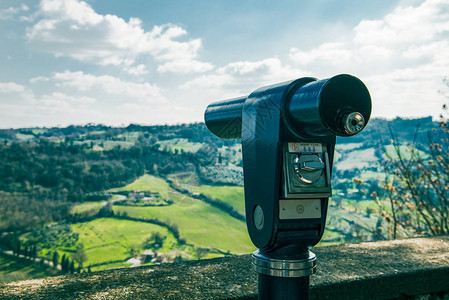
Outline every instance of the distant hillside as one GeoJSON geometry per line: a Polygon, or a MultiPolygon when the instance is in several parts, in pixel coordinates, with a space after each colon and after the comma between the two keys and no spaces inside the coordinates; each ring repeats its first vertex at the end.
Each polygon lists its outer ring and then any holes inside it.
{"type": "Polygon", "coordinates": [[[371,119],[365,129],[360,133],[352,137],[337,137],[337,143],[366,143],[371,144],[380,142],[383,144],[389,144],[393,134],[399,141],[403,143],[412,142],[415,138],[416,134],[416,140],[420,142],[426,143],[428,138],[428,133],[437,123],[432,121],[432,117],[413,119],[403,119],[398,117],[392,120],[381,119],[377,118],[371,119]]]}
{"type": "MultiPolygon", "coordinates": [[[[103,125],[88,124],[84,126],[70,126],[63,128],[56,127],[52,128],[30,128],[8,129],[0,129],[0,140],[15,141],[22,141],[42,138],[51,140],[64,138],[87,139],[90,137],[97,139],[104,137],[113,137],[123,133],[136,132],[149,133],[159,140],[166,140],[176,138],[182,138],[187,139],[192,142],[203,143],[212,143],[218,146],[239,143],[239,141],[233,140],[223,140],[218,138],[209,132],[204,123],[194,123],[192,124],[147,126],[132,124],[126,127],[111,127],[103,125]]],[[[392,120],[388,120],[377,118],[373,118],[362,132],[356,136],[343,138],[337,137],[339,143],[356,143],[382,139],[389,140],[391,136],[390,128],[401,141],[413,141],[415,133],[417,132],[418,140],[425,141],[429,130],[438,123],[433,122],[431,116],[423,118],[413,119],[396,118],[392,120]]]]}
{"type": "MultiPolygon", "coordinates": [[[[70,126],[63,128],[0,129],[0,250],[9,251],[20,257],[40,258],[44,261],[56,261],[48,266],[58,265],[61,272],[74,272],[73,268],[95,270],[126,266],[230,255],[251,252],[252,246],[246,231],[244,211],[242,155],[240,140],[222,140],[211,134],[203,123],[177,125],[112,127],[101,125],[70,126]],[[215,239],[218,231],[221,239],[215,239]]],[[[369,197],[374,192],[382,196],[382,184],[384,173],[380,163],[386,159],[385,153],[393,150],[390,141],[393,137],[403,144],[411,142],[426,143],[428,132],[436,125],[430,117],[412,120],[398,118],[393,120],[372,119],[361,134],[347,138],[338,138],[335,152],[332,184],[333,196],[330,203],[327,227],[322,243],[326,244],[376,239],[375,228],[381,225],[375,212],[379,204],[369,197]],[[354,183],[353,178],[363,181],[363,188],[354,183]]]]}

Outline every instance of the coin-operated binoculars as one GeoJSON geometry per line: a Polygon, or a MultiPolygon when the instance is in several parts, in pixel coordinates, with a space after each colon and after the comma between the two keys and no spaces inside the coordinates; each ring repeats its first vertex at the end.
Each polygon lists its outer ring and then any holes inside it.
{"type": "Polygon", "coordinates": [[[316,271],[316,256],[309,250],[318,243],[324,232],[329,197],[331,197],[331,175],[336,136],[351,136],[357,134],[366,126],[371,114],[371,98],[366,86],[358,78],[348,75],[338,75],[332,78],[321,80],[308,77],[260,88],[248,96],[213,103],[208,106],[205,113],[205,122],[209,130],[217,136],[224,139],[241,139],[242,143],[246,218],[248,231],[252,241],[258,249],[252,254],[252,267],[259,275],[259,299],[308,299],[309,291],[309,276],[316,271]]]}

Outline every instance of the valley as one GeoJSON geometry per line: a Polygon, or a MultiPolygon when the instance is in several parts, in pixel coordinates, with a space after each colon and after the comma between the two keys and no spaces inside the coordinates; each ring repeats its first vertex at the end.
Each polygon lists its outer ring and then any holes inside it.
{"type": "MultiPolygon", "coordinates": [[[[255,250],[246,230],[241,147],[238,141],[223,141],[211,135],[202,124],[185,124],[174,126],[144,126],[132,125],[126,128],[112,128],[101,126],[45,129],[7,130],[0,131],[1,149],[4,160],[0,160],[0,187],[0,247],[5,253],[11,251],[16,259],[28,260],[32,266],[33,259],[48,261],[43,271],[29,272],[24,270],[19,277],[6,270],[0,270],[0,281],[7,281],[16,278],[36,278],[53,274],[72,272],[86,272],[159,263],[175,262],[249,253],[255,250]],[[30,167],[22,170],[19,164],[30,167]]],[[[392,210],[382,195],[385,176],[383,161],[395,153],[386,140],[384,129],[380,126],[384,121],[374,119],[362,136],[339,141],[335,150],[333,174],[333,196],[330,200],[326,229],[319,246],[389,238],[385,235],[379,236],[379,226],[388,231],[389,225],[382,214],[392,210]]],[[[404,145],[411,136],[400,131],[404,145]]],[[[423,139],[427,131],[422,130],[423,139]]]]}

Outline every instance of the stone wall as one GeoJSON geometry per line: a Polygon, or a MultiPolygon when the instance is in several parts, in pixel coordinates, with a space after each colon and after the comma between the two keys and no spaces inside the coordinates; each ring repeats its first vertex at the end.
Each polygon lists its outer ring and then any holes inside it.
{"type": "MultiPolygon", "coordinates": [[[[449,237],[433,237],[322,247],[313,249],[317,256],[317,273],[311,277],[311,299],[448,299],[449,289],[449,237]]],[[[251,270],[250,255],[172,264],[166,264],[128,269],[122,269],[54,277],[42,279],[0,284],[0,299],[186,299],[257,299],[257,275],[251,270]]]]}

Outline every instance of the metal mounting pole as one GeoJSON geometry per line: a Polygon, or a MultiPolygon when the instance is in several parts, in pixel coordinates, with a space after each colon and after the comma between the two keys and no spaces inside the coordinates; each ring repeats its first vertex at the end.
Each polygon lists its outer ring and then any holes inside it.
{"type": "Polygon", "coordinates": [[[283,259],[270,257],[265,253],[256,250],[252,256],[252,267],[258,274],[258,300],[270,299],[277,300],[297,299],[304,300],[309,299],[309,276],[315,273],[316,269],[316,258],[315,254],[309,251],[295,259],[283,259]]]}

